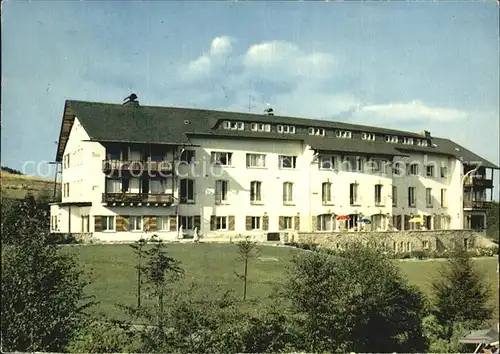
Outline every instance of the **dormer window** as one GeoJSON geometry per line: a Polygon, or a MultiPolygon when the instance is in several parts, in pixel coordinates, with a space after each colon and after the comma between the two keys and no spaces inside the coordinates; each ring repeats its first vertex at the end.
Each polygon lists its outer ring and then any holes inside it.
{"type": "Polygon", "coordinates": [[[278,125],[277,128],[278,133],[290,134],[294,134],[295,132],[295,128],[294,126],[284,125],[278,125]]]}
{"type": "Polygon", "coordinates": [[[270,132],[271,130],[271,126],[270,124],[256,123],[252,123],[251,122],[250,127],[252,131],[266,132],[270,132]]]}
{"type": "Polygon", "coordinates": [[[311,127],[308,129],[309,135],[325,136],[325,129],[321,128],[317,128],[311,127]]]}
{"type": "Polygon", "coordinates": [[[385,141],[389,143],[398,143],[398,138],[399,137],[395,136],[386,135],[385,137],[385,141]]]}
{"type": "Polygon", "coordinates": [[[409,145],[413,145],[413,138],[403,137],[402,139],[401,137],[401,142],[404,144],[409,145]]]}
{"type": "Polygon", "coordinates": [[[222,125],[224,129],[231,130],[244,130],[244,122],[226,121],[224,121],[222,125]]]}
{"type": "Polygon", "coordinates": [[[362,133],[361,136],[363,140],[369,140],[374,141],[375,139],[375,134],[371,133],[362,133]]]}
{"type": "Polygon", "coordinates": [[[335,136],[339,138],[341,138],[350,139],[352,137],[352,133],[350,131],[340,130],[336,130],[335,132],[335,136]]]}
{"type": "Polygon", "coordinates": [[[428,142],[427,140],[417,139],[417,145],[420,146],[426,147],[428,146],[428,142]]]}

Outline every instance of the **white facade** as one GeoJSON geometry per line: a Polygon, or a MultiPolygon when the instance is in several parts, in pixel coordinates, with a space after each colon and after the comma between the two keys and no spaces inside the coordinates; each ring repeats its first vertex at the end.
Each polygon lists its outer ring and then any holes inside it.
{"type": "MultiPolygon", "coordinates": [[[[352,156],[353,164],[348,168],[346,153],[317,154],[306,144],[298,140],[285,140],[230,138],[191,138],[193,146],[185,149],[194,151],[194,164],[175,166],[175,174],[164,178],[165,182],[155,193],[172,194],[174,201],[171,205],[162,203],[103,203],[103,195],[107,190],[103,162],[106,158],[106,148],[98,142],[89,142],[89,137],[76,117],[63,155],[62,184],[62,202],[51,206],[51,223],[53,232],[68,233],[92,233],[94,238],[103,241],[133,241],[152,234],[168,239],[193,235],[195,227],[199,237],[210,237],[246,235],[262,236],[270,232],[287,233],[342,230],[348,231],[365,230],[412,229],[423,223],[407,223],[410,218],[421,217],[425,219],[423,226],[429,229],[462,229],[465,222],[461,199],[463,192],[462,184],[463,166],[459,160],[445,155],[429,155],[414,153],[391,160],[373,157],[381,161],[377,169],[367,155],[352,156]],[[393,162],[400,162],[418,175],[393,175],[393,162]],[[213,165],[211,157],[214,153],[226,166],[213,165]],[[115,229],[126,220],[127,232],[115,229]],[[358,224],[359,219],[370,219],[371,225],[358,224]],[[283,164],[291,167],[280,165],[280,155],[288,158],[283,164]],[[137,225],[137,231],[131,231],[132,225],[137,225]],[[186,178],[193,182],[180,182],[186,178]],[[341,220],[349,215],[349,221],[341,220]],[[150,229],[145,230],[145,222],[150,229]]],[[[143,193],[138,176],[129,178],[127,193],[143,193]]],[[[182,152],[179,146],[165,154],[166,161],[177,161],[182,152]]],[[[129,161],[142,158],[130,147],[127,154],[129,161]]]]}

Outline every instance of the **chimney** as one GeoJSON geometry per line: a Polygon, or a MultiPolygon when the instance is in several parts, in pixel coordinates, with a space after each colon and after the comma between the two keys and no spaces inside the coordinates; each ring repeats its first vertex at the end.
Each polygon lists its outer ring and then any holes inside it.
{"type": "Polygon", "coordinates": [[[137,107],[139,106],[138,97],[135,93],[132,93],[132,94],[125,98],[124,101],[126,101],[122,104],[124,105],[137,107]]]}
{"type": "Polygon", "coordinates": [[[431,137],[431,133],[429,131],[425,130],[422,132],[422,134],[425,138],[430,139],[431,137]]]}
{"type": "Polygon", "coordinates": [[[274,116],[274,112],[272,108],[270,107],[266,109],[265,110],[264,112],[268,115],[271,116],[274,116]]]}

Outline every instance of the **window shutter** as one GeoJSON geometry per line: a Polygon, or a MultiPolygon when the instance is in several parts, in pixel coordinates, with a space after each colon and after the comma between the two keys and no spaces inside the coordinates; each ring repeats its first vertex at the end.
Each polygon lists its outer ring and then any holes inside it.
{"type": "Polygon", "coordinates": [[[210,229],[211,231],[215,231],[216,229],[216,216],[214,215],[213,214],[210,218],[210,229]]]}
{"type": "Polygon", "coordinates": [[[148,216],[144,216],[143,219],[143,231],[147,232],[150,231],[150,218],[152,217],[148,216]]]}
{"type": "Polygon", "coordinates": [[[146,230],[153,232],[157,231],[157,217],[155,216],[148,216],[150,217],[146,217],[149,222],[148,229],[146,230]]]}
{"type": "Polygon", "coordinates": [[[284,230],[284,216],[279,216],[279,230],[284,230]]]}
{"type": "Polygon", "coordinates": [[[311,231],[316,231],[317,229],[317,216],[315,215],[311,217],[311,231]]]}
{"type": "Polygon", "coordinates": [[[235,216],[230,215],[228,218],[228,230],[230,231],[234,231],[235,229],[235,216]]]}
{"type": "MultiPolygon", "coordinates": [[[[120,230],[123,231],[129,231],[130,229],[130,224],[129,226],[130,220],[128,216],[118,216],[117,219],[117,221],[119,217],[121,220],[121,226],[120,230]]],[[[118,226],[117,229],[118,231],[118,226]]],[[[118,224],[118,221],[117,222],[118,224]]]]}
{"type": "Polygon", "coordinates": [[[177,216],[170,216],[170,231],[177,231],[177,216]]]}
{"type": "Polygon", "coordinates": [[[94,231],[97,232],[101,232],[102,230],[102,220],[101,216],[94,216],[94,231]]]}
{"type": "Polygon", "coordinates": [[[194,215],[193,221],[193,225],[194,223],[193,227],[199,229],[197,230],[199,233],[201,226],[201,217],[200,215],[196,215],[195,217],[194,215]]]}
{"type": "Polygon", "coordinates": [[[246,216],[246,229],[247,231],[252,230],[252,217],[250,216],[246,216]]]}
{"type": "Polygon", "coordinates": [[[269,218],[266,214],[266,216],[263,216],[263,230],[266,231],[269,229],[269,218]]]}
{"type": "Polygon", "coordinates": [[[300,216],[298,215],[294,217],[294,229],[298,231],[299,229],[300,231],[300,216]]]}
{"type": "Polygon", "coordinates": [[[117,232],[126,231],[123,228],[123,217],[119,215],[116,216],[116,222],[115,229],[117,232]]]}

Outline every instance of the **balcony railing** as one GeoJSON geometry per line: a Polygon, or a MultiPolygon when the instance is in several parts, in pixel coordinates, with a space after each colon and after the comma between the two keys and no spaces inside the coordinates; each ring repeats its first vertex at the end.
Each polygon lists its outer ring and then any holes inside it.
{"type": "Polygon", "coordinates": [[[491,202],[489,201],[466,201],[468,200],[464,201],[464,205],[463,207],[467,209],[488,209],[490,206],[491,202]]]}
{"type": "Polygon", "coordinates": [[[102,198],[102,203],[120,203],[145,204],[149,203],[154,204],[163,204],[172,205],[174,202],[173,194],[162,194],[140,193],[103,193],[102,198]]]}
{"type": "Polygon", "coordinates": [[[480,177],[470,178],[472,177],[467,177],[464,181],[464,187],[472,187],[489,188],[493,188],[493,180],[480,177]]]}
{"type": "Polygon", "coordinates": [[[149,171],[156,172],[171,172],[173,169],[173,165],[171,161],[157,161],[135,160],[102,160],[102,169],[104,173],[107,173],[115,171],[135,171],[133,172],[141,171],[145,172],[149,171]]]}

